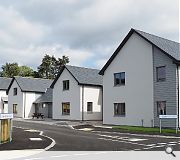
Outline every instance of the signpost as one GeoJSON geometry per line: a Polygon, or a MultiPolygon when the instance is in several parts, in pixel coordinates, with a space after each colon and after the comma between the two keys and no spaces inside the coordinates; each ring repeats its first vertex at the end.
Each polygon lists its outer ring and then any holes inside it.
{"type": "Polygon", "coordinates": [[[3,143],[12,141],[12,124],[13,114],[0,114],[0,144],[3,143]]]}
{"type": "Polygon", "coordinates": [[[176,115],[159,115],[160,123],[160,134],[162,131],[162,119],[176,119],[176,135],[178,131],[178,124],[177,119],[178,121],[178,116],[176,115]]]}

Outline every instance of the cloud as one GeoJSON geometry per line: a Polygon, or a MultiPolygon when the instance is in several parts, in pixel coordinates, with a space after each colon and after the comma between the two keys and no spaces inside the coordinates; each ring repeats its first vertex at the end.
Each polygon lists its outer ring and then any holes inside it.
{"type": "Polygon", "coordinates": [[[82,65],[90,67],[96,67],[101,68],[114,51],[130,29],[132,27],[170,39],[177,41],[179,37],[178,0],[151,0],[151,3],[147,0],[140,0],[136,1],[132,0],[113,0],[109,1],[101,0],[49,0],[31,0],[25,1],[13,0],[0,1],[0,13],[1,17],[0,24],[0,57],[1,55],[0,65],[8,61],[16,61],[21,64],[25,64],[35,67],[40,64],[41,59],[45,53],[53,54],[57,56],[68,55],[70,58],[70,63],[73,65],[82,65]]]}

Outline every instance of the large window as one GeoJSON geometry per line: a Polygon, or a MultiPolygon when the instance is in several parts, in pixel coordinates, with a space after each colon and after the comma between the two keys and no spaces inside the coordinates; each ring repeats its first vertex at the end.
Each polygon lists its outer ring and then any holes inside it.
{"type": "Polygon", "coordinates": [[[63,83],[63,90],[69,90],[69,80],[64,80],[63,83]]]}
{"type": "Polygon", "coordinates": [[[118,73],[114,73],[114,86],[121,85],[125,85],[125,72],[122,72],[118,73]]]}
{"type": "Polygon", "coordinates": [[[13,91],[13,95],[17,95],[17,88],[14,88],[13,91]]]}
{"type": "Polygon", "coordinates": [[[125,116],[125,103],[114,103],[114,116],[125,116]]]}
{"type": "Polygon", "coordinates": [[[62,115],[70,115],[70,103],[68,102],[64,103],[62,103],[62,115]]]}
{"type": "Polygon", "coordinates": [[[92,113],[93,111],[93,102],[87,102],[87,113],[92,113]]]}
{"type": "Polygon", "coordinates": [[[166,79],[166,67],[164,66],[160,66],[162,67],[157,67],[156,69],[157,75],[157,79],[158,83],[160,81],[165,81],[166,79]]]}
{"type": "Polygon", "coordinates": [[[166,115],[166,101],[158,101],[157,104],[157,116],[162,115],[166,115]]]}
{"type": "Polygon", "coordinates": [[[17,104],[13,104],[13,113],[16,114],[17,114],[17,104]]]}

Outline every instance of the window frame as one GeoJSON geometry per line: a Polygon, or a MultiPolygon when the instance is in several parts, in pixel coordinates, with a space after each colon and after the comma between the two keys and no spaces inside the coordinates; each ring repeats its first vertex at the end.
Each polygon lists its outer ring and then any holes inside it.
{"type": "MultiPolygon", "coordinates": [[[[65,116],[71,115],[70,114],[70,102],[63,102],[62,105],[62,115],[65,116]],[[64,108],[65,106],[63,105],[69,105],[69,114],[68,112],[64,112],[64,108]]],[[[66,110],[68,110],[67,108],[66,110]]]]}
{"type": "Polygon", "coordinates": [[[63,91],[65,91],[69,90],[70,86],[69,83],[70,85],[69,80],[63,80],[63,91]]]}
{"type": "Polygon", "coordinates": [[[126,106],[125,102],[121,102],[123,103],[114,103],[114,113],[114,117],[125,117],[126,115],[126,106]],[[123,107],[118,105],[124,105],[123,108],[124,106],[124,112],[122,112],[123,109],[120,108],[120,110],[122,113],[121,114],[117,114],[116,111],[115,106],[116,108],[115,104],[116,105],[118,106],[116,107],[123,107]]]}
{"type": "Polygon", "coordinates": [[[118,73],[114,73],[114,86],[124,86],[126,83],[126,73],[124,72],[118,72],[118,73]],[[119,84],[116,83],[116,75],[118,75],[119,73],[119,78],[120,76],[119,80],[119,84]],[[124,83],[122,83],[122,79],[123,80],[121,75],[124,74],[124,83]]]}
{"type": "Polygon", "coordinates": [[[159,115],[166,115],[167,113],[166,109],[167,109],[166,105],[166,101],[158,101],[156,102],[157,106],[157,115],[159,118],[159,115]],[[159,103],[165,103],[165,110],[164,113],[166,114],[161,114],[159,108],[159,103]]]}
{"type": "Polygon", "coordinates": [[[13,88],[13,96],[16,96],[17,94],[17,87],[13,88]]]}
{"type": "Polygon", "coordinates": [[[93,112],[93,102],[87,102],[87,111],[88,114],[92,114],[93,112]],[[90,104],[91,104],[90,107],[91,105],[91,110],[88,110],[89,108],[88,109],[89,105],[90,104]]]}
{"type": "Polygon", "coordinates": [[[13,104],[13,114],[17,114],[18,113],[17,110],[17,104],[13,104]]]}
{"type": "Polygon", "coordinates": [[[156,68],[156,81],[158,82],[162,82],[166,81],[166,66],[159,66],[157,67],[156,68]],[[158,72],[159,74],[158,69],[160,69],[161,68],[165,68],[165,78],[159,78],[159,75],[158,72]]]}

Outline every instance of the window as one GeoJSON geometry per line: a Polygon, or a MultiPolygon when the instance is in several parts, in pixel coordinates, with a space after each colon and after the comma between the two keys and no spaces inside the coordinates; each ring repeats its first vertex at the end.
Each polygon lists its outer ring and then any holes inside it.
{"type": "Polygon", "coordinates": [[[93,102],[87,102],[87,113],[92,113],[93,111],[93,102]]]}
{"type": "Polygon", "coordinates": [[[165,81],[166,79],[166,67],[164,66],[160,66],[162,67],[157,67],[156,69],[157,75],[157,79],[158,83],[160,81],[165,81]]]}
{"type": "Polygon", "coordinates": [[[119,73],[115,73],[114,76],[114,86],[121,85],[125,85],[125,72],[121,72],[119,73]]]}
{"type": "Polygon", "coordinates": [[[157,104],[157,116],[162,115],[166,115],[166,102],[164,101],[158,101],[157,104]]]}
{"type": "Polygon", "coordinates": [[[17,114],[17,104],[13,104],[13,113],[17,114]]]}
{"type": "Polygon", "coordinates": [[[70,103],[68,102],[66,103],[62,103],[62,115],[70,115],[70,103]]]}
{"type": "Polygon", "coordinates": [[[69,90],[69,80],[65,80],[64,82],[63,80],[63,90],[69,90]]]}
{"type": "Polygon", "coordinates": [[[125,103],[114,103],[114,116],[125,116],[125,103]]]}
{"type": "Polygon", "coordinates": [[[13,95],[17,95],[17,88],[14,88],[13,91],[13,95]]]}

